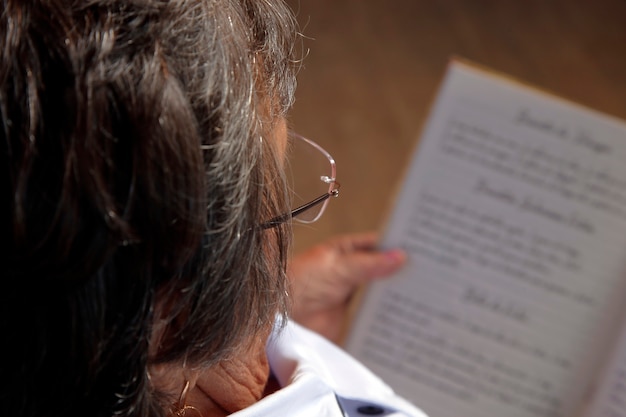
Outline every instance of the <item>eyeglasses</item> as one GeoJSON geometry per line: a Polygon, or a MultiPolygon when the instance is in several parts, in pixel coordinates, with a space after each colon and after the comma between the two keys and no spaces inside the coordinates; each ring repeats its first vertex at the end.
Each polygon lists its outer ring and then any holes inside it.
{"type": "Polygon", "coordinates": [[[321,217],[327,207],[330,197],[338,197],[340,185],[336,180],[336,164],[331,155],[316,143],[290,131],[289,136],[289,166],[298,170],[298,175],[291,175],[291,189],[293,193],[293,202],[296,208],[289,212],[271,219],[260,226],[264,229],[271,228],[292,220],[304,223],[313,223],[321,217]]]}

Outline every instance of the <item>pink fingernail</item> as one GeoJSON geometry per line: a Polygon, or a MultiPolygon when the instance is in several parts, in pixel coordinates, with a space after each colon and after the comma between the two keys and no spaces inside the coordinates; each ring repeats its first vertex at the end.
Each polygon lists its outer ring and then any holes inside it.
{"type": "Polygon", "coordinates": [[[394,249],[385,252],[385,255],[391,262],[396,263],[402,262],[406,259],[406,255],[403,250],[398,249],[394,249]]]}

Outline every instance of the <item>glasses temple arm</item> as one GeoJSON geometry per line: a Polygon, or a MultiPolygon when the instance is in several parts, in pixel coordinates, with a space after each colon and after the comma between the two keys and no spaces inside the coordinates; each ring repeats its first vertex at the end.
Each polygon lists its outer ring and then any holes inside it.
{"type": "Polygon", "coordinates": [[[339,194],[339,183],[335,182],[337,187],[309,202],[301,206],[296,208],[290,212],[273,218],[268,221],[264,223],[260,226],[262,229],[266,229],[274,227],[286,222],[291,219],[306,211],[319,204],[331,197],[337,197],[339,194]]]}

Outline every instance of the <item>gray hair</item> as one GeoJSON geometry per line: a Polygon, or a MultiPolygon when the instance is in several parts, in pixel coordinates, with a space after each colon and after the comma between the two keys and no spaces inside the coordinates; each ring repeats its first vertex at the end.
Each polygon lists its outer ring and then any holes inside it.
{"type": "Polygon", "coordinates": [[[281,0],[57,0],[41,1],[5,0],[0,20],[0,148],[0,203],[6,215],[0,221],[0,243],[8,249],[1,258],[3,285],[0,314],[9,318],[26,304],[32,307],[14,320],[3,320],[0,329],[9,339],[20,340],[10,352],[13,361],[0,365],[0,376],[16,383],[0,393],[0,408],[9,415],[162,415],[164,400],[152,394],[146,371],[148,363],[178,361],[208,366],[230,356],[287,310],[285,267],[290,233],[288,224],[265,231],[256,226],[289,208],[285,182],[272,135],[276,122],[292,104],[295,85],[294,43],[297,32],[293,16],[281,0]],[[165,330],[156,337],[152,330],[155,322],[166,322],[165,330]]]}

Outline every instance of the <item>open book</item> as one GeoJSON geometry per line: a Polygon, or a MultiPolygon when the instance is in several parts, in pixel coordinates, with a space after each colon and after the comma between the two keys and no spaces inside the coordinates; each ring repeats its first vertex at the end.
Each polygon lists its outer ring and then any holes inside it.
{"type": "Polygon", "coordinates": [[[410,257],[407,266],[391,280],[372,284],[363,298],[346,342],[346,349],[380,375],[401,394],[434,417],[626,417],[626,123],[469,64],[452,61],[447,72],[383,235],[382,247],[403,247],[410,257]]]}

